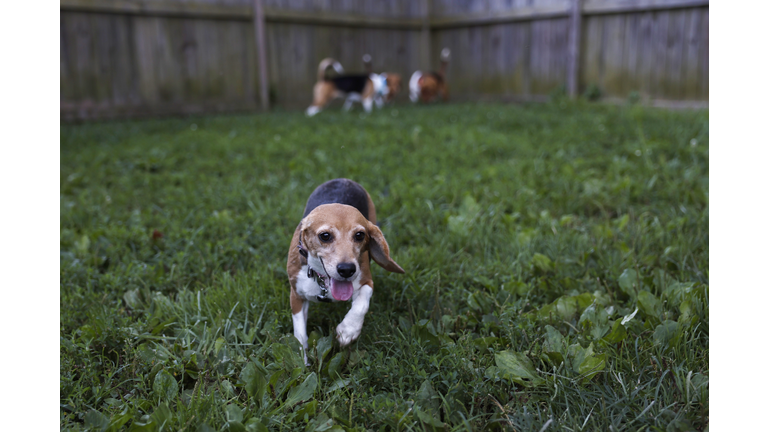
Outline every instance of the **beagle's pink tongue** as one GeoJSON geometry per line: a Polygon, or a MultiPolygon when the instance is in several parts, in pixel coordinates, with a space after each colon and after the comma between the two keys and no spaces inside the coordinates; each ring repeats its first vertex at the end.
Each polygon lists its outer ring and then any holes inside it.
{"type": "Polygon", "coordinates": [[[345,301],[349,300],[352,296],[353,292],[353,285],[351,281],[341,281],[331,278],[331,293],[334,299],[338,301],[345,301]]]}

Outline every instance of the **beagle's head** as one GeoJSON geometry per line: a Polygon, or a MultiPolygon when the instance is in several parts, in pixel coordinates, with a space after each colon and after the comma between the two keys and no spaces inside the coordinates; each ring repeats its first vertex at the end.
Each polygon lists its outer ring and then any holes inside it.
{"type": "Polygon", "coordinates": [[[308,253],[307,260],[310,267],[322,277],[330,278],[330,291],[335,300],[345,301],[352,297],[354,281],[359,281],[362,273],[361,264],[365,251],[369,252],[372,259],[385,269],[391,272],[404,273],[403,269],[390,258],[388,245],[380,229],[368,220],[354,207],[342,204],[325,204],[317,207],[302,220],[300,230],[301,240],[305,249],[308,253]]]}
{"type": "Polygon", "coordinates": [[[386,101],[388,102],[394,99],[396,95],[400,92],[402,79],[400,75],[395,73],[387,73],[387,85],[389,89],[388,93],[386,97],[386,101]]]}

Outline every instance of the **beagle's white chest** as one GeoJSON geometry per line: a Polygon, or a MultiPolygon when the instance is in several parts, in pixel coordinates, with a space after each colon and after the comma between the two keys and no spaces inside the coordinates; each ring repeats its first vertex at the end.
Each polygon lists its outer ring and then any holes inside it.
{"type": "Polygon", "coordinates": [[[308,276],[308,266],[304,264],[301,268],[296,281],[296,291],[299,296],[304,299],[313,302],[318,302],[317,297],[322,294],[323,290],[314,278],[308,276]]]}

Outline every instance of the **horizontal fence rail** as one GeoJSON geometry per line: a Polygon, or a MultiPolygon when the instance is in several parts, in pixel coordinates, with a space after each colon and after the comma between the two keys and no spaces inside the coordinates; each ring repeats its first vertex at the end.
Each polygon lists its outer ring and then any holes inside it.
{"type": "MultiPolygon", "coordinates": [[[[249,3],[170,2],[165,0],[60,0],[60,10],[69,11],[113,13],[152,16],[183,17],[213,19],[228,19],[249,21],[253,19],[253,5],[249,3]]],[[[422,29],[423,18],[408,16],[374,16],[318,10],[307,11],[271,8],[267,7],[265,11],[265,17],[268,22],[281,22],[339,26],[397,28],[422,29]]],[[[426,18],[431,29],[484,25],[570,16],[571,10],[570,1],[552,5],[548,4],[520,7],[512,9],[487,11],[470,15],[446,16],[435,16],[426,18]]],[[[617,1],[611,0],[588,0],[583,2],[582,15],[597,15],[669,10],[698,7],[708,7],[709,0],[670,0],[666,1],[652,0],[617,1]]]]}
{"type": "Polygon", "coordinates": [[[565,84],[570,94],[599,91],[603,96],[624,98],[634,93],[647,100],[708,100],[708,0],[582,0],[575,13],[571,0],[523,0],[491,1],[427,0],[380,2],[292,0],[61,0],[61,111],[63,120],[248,110],[266,107],[267,99],[282,106],[301,106],[309,103],[318,61],[327,55],[339,59],[349,71],[362,70],[361,56],[370,53],[378,70],[401,73],[406,81],[414,70],[439,64],[439,51],[445,46],[452,50],[447,76],[454,99],[477,99],[539,100],[565,84]],[[263,4],[264,37],[261,45],[253,30],[260,24],[254,15],[255,2],[263,4]]]}

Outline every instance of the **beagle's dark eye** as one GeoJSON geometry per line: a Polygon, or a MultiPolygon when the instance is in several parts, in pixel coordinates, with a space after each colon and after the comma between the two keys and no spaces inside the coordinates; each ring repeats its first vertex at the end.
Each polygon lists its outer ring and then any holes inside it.
{"type": "Polygon", "coordinates": [[[363,232],[357,232],[354,237],[355,241],[360,242],[364,241],[365,239],[365,233],[363,232]]]}
{"type": "Polygon", "coordinates": [[[326,243],[331,241],[332,239],[332,237],[330,233],[326,232],[323,232],[318,235],[318,236],[321,241],[326,243]]]}

